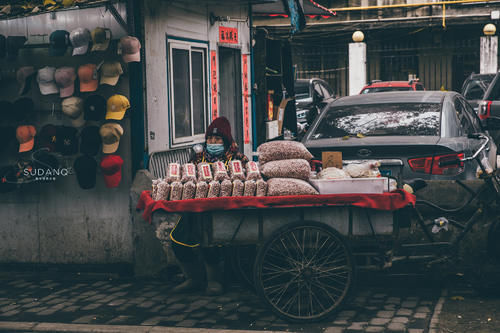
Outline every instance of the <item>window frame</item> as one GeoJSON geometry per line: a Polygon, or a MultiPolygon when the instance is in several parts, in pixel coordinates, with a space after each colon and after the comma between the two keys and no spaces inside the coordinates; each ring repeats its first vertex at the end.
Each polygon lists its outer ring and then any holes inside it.
{"type": "Polygon", "coordinates": [[[205,133],[207,126],[207,121],[210,112],[209,108],[209,97],[210,93],[208,90],[209,84],[208,80],[209,66],[209,49],[208,42],[199,42],[179,40],[174,38],[167,38],[168,66],[169,69],[168,74],[169,109],[170,135],[171,148],[175,148],[204,142],[205,138],[205,133]],[[177,137],[175,130],[175,104],[174,87],[173,54],[175,49],[186,50],[189,56],[188,62],[189,64],[189,93],[190,91],[189,104],[191,123],[190,136],[177,137]],[[203,61],[203,129],[203,133],[198,134],[194,134],[195,130],[193,108],[193,90],[192,53],[197,52],[202,53],[203,61]]]}

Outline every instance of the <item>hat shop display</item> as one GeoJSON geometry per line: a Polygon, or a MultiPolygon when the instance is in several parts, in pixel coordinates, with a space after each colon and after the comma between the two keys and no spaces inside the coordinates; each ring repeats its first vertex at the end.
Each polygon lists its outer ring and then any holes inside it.
{"type": "MultiPolygon", "coordinates": [[[[16,91],[20,97],[14,101],[0,100],[0,115],[8,124],[0,126],[0,137],[3,143],[0,153],[19,154],[17,165],[7,166],[0,166],[0,192],[14,191],[19,184],[28,183],[19,177],[19,163],[38,168],[58,168],[71,160],[78,184],[81,189],[87,190],[96,188],[98,167],[103,174],[104,183],[107,188],[115,188],[121,184],[123,160],[117,153],[124,131],[122,122],[131,106],[127,96],[108,91],[119,85],[120,79],[127,70],[125,66],[131,62],[140,62],[141,42],[134,36],[123,36],[114,45],[111,29],[104,27],[79,27],[72,30],[54,30],[48,34],[48,51],[45,56],[61,58],[36,66],[25,64],[15,67],[16,91]],[[53,122],[46,124],[35,112],[35,100],[37,106],[36,111],[51,108],[53,122]],[[64,57],[82,56],[65,63],[64,57]],[[31,91],[32,85],[35,80],[38,87],[31,91]],[[35,126],[36,121],[44,122],[35,126]]],[[[15,61],[27,41],[26,36],[5,36],[0,34],[0,57],[15,61]]],[[[47,6],[56,6],[56,2],[47,0],[47,6]]],[[[54,178],[39,181],[54,181],[54,178]]]]}

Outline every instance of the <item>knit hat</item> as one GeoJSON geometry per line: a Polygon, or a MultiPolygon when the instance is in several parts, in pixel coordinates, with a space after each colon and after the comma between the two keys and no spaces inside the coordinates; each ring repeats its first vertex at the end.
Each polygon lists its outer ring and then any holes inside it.
{"type": "Polygon", "coordinates": [[[226,149],[233,143],[233,139],[231,133],[231,127],[229,122],[227,118],[221,116],[212,121],[207,130],[205,136],[205,140],[210,136],[218,136],[223,138],[226,149]]]}

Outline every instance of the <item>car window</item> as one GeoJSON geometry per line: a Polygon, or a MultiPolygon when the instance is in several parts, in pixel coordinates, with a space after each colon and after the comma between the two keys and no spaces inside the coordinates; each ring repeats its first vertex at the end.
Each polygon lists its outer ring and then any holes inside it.
{"type": "Polygon", "coordinates": [[[464,104],[457,98],[454,103],[455,107],[455,109],[459,118],[460,124],[461,127],[465,134],[469,134],[474,133],[476,132],[468,115],[467,114],[464,104]]]}
{"type": "Polygon", "coordinates": [[[483,96],[485,91],[484,90],[482,86],[476,81],[471,81],[467,86],[464,93],[464,97],[468,100],[473,100],[482,99],[483,96]]]}
{"type": "Polygon", "coordinates": [[[302,99],[310,97],[309,85],[308,82],[296,82],[294,86],[295,94],[296,99],[302,99]]]}
{"type": "Polygon", "coordinates": [[[459,137],[464,135],[462,128],[460,124],[458,112],[456,110],[454,105],[450,99],[445,99],[443,103],[442,112],[441,137],[459,137]]]}
{"type": "Polygon", "coordinates": [[[320,83],[321,87],[323,91],[323,96],[324,94],[325,98],[327,98],[331,97],[333,94],[333,93],[329,86],[324,85],[326,84],[320,83]]]}
{"type": "Polygon", "coordinates": [[[423,85],[419,84],[416,84],[416,90],[419,91],[423,91],[424,89],[423,85]]]}
{"type": "Polygon", "coordinates": [[[462,103],[464,104],[467,115],[469,118],[475,133],[482,132],[483,132],[483,128],[482,127],[481,122],[477,114],[467,101],[461,99],[462,103]]]}
{"type": "Polygon", "coordinates": [[[316,92],[318,96],[323,97],[324,97],[324,93],[322,89],[320,84],[317,82],[315,82],[313,86],[314,87],[314,91],[316,92]]]}
{"type": "MultiPolygon", "coordinates": [[[[489,100],[500,100],[500,79],[498,78],[497,78],[494,80],[494,84],[491,88],[491,90],[488,95],[489,95],[487,98],[489,100]]],[[[486,98],[486,96],[484,97],[486,98]]]]}
{"type": "Polygon", "coordinates": [[[413,136],[437,136],[440,132],[440,117],[441,105],[436,103],[392,103],[388,104],[354,105],[339,107],[333,107],[326,111],[310,138],[314,139],[333,138],[337,138],[347,136],[390,136],[394,135],[413,136]]]}

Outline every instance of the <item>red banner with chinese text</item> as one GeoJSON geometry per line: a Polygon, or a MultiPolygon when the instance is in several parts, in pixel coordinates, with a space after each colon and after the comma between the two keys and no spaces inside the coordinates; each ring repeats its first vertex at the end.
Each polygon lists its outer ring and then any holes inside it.
{"type": "Polygon", "coordinates": [[[243,97],[243,105],[244,139],[244,143],[249,145],[250,141],[250,127],[249,104],[249,93],[248,60],[248,55],[244,54],[242,57],[242,77],[243,83],[242,81],[243,97]]]}
{"type": "Polygon", "coordinates": [[[219,42],[223,43],[238,44],[238,30],[237,28],[219,27],[219,42]]]}
{"type": "Polygon", "coordinates": [[[210,52],[211,68],[210,66],[211,76],[211,100],[212,118],[213,120],[217,118],[218,116],[218,100],[217,77],[217,53],[215,50],[210,52]]]}

